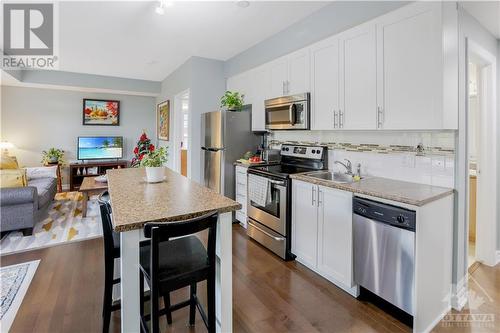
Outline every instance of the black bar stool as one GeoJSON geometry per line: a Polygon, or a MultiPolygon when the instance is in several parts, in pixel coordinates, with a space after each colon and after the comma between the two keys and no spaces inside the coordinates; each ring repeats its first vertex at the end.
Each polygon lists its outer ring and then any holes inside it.
{"type": "MultiPolygon", "coordinates": [[[[113,311],[120,310],[121,306],[120,300],[113,304],[112,295],[113,285],[120,283],[120,278],[114,279],[114,259],[120,258],[120,234],[113,230],[111,215],[110,197],[108,191],[106,191],[99,195],[98,200],[100,207],[103,231],[104,247],[105,277],[102,316],[102,333],[108,333],[110,324],[111,314],[113,311]]],[[[140,242],[140,246],[149,245],[149,240],[140,242]]],[[[144,298],[149,300],[149,295],[144,298]]]]}
{"type": "Polygon", "coordinates": [[[216,257],[215,253],[217,212],[213,212],[202,216],[185,221],[161,223],[147,223],[144,228],[144,236],[151,239],[150,245],[143,246],[140,250],[140,291],[144,288],[143,284],[145,279],[150,288],[151,315],[144,315],[144,297],[141,292],[140,298],[141,330],[149,333],[147,321],[151,319],[151,333],[159,333],[159,317],[167,313],[167,322],[171,324],[171,312],[190,305],[189,324],[194,326],[196,309],[197,307],[209,333],[215,332],[216,325],[215,310],[215,277],[216,257]],[[168,295],[171,291],[190,286],[190,299],[171,306],[168,295]],[[208,316],[196,296],[196,284],[207,279],[208,316]],[[208,245],[206,249],[199,239],[192,234],[199,232],[208,228],[208,245]],[[161,295],[165,300],[165,309],[160,310],[158,302],[161,295]],[[171,239],[177,237],[181,238],[171,239]]]}
{"type": "Polygon", "coordinates": [[[113,285],[120,283],[120,279],[114,279],[114,259],[120,257],[120,235],[113,230],[111,219],[111,207],[109,203],[109,193],[106,191],[100,195],[99,194],[98,200],[100,207],[103,231],[104,245],[105,276],[105,280],[103,302],[103,307],[102,314],[103,322],[102,333],[108,333],[110,324],[111,312],[121,309],[120,303],[112,304],[112,295],[113,285]]]}

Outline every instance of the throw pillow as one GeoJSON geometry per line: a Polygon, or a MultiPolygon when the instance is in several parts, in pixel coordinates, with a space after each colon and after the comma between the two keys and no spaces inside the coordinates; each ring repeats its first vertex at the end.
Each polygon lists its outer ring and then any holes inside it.
{"type": "Polygon", "coordinates": [[[52,166],[50,167],[32,167],[26,168],[25,167],[28,180],[34,179],[47,178],[57,178],[57,166],[52,166]]]}
{"type": "Polygon", "coordinates": [[[2,169],[4,170],[0,170],[0,188],[13,187],[23,187],[27,186],[26,174],[25,170],[19,169],[2,169]]]}
{"type": "Polygon", "coordinates": [[[1,154],[0,161],[0,170],[9,169],[17,169],[19,168],[17,160],[14,156],[10,156],[5,154],[1,154]]]}

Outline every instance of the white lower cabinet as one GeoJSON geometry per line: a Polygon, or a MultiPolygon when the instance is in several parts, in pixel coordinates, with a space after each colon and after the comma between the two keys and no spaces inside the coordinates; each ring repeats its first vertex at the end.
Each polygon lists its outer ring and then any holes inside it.
{"type": "Polygon", "coordinates": [[[352,193],[296,180],[292,181],[292,252],[298,257],[295,259],[354,296],[358,295],[358,287],[353,285],[352,210],[352,193]]]}
{"type": "Polygon", "coordinates": [[[317,186],[313,184],[294,180],[292,182],[292,252],[297,256],[297,260],[311,268],[317,267],[317,235],[318,227],[317,218],[318,214],[317,203],[317,186]]]}
{"type": "Polygon", "coordinates": [[[345,286],[352,287],[352,273],[353,269],[352,244],[352,193],[322,186],[318,186],[318,252],[317,269],[321,275],[333,282],[339,282],[345,286]]]}
{"type": "Polygon", "coordinates": [[[241,210],[235,212],[236,218],[245,229],[247,226],[247,168],[242,166],[235,166],[235,197],[236,201],[240,203],[242,206],[241,210]]]}

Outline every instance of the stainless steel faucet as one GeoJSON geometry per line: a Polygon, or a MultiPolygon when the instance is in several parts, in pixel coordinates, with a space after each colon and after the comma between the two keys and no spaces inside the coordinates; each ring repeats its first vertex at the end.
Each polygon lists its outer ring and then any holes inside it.
{"type": "Polygon", "coordinates": [[[352,168],[352,164],[350,160],[346,159],[345,158],[346,163],[344,163],[340,161],[336,161],[333,163],[338,164],[339,164],[345,167],[346,169],[346,174],[351,175],[353,175],[352,168]]]}

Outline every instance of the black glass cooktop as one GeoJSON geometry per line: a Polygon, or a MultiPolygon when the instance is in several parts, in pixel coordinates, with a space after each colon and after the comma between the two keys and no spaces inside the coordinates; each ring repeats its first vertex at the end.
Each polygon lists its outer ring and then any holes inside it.
{"type": "Polygon", "coordinates": [[[300,167],[288,165],[277,164],[277,165],[260,166],[256,167],[249,168],[249,173],[261,173],[273,175],[282,178],[287,178],[290,174],[294,174],[304,172],[311,171],[311,169],[300,167]]]}

